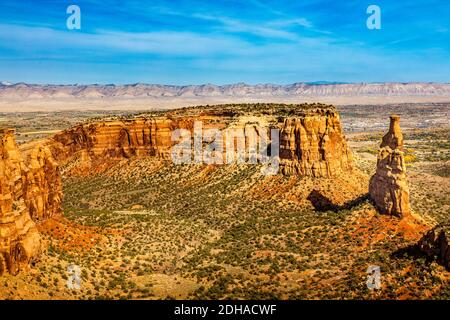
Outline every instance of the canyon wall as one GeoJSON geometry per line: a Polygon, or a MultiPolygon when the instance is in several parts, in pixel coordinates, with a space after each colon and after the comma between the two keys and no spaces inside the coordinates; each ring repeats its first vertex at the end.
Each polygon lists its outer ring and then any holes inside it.
{"type": "Polygon", "coordinates": [[[353,166],[353,159],[352,154],[345,140],[342,130],[338,113],[334,111],[324,110],[318,110],[316,114],[303,117],[294,117],[285,119],[281,129],[280,157],[281,159],[282,173],[289,175],[303,175],[317,177],[332,177],[344,172],[348,172],[352,170],[353,166]]]}
{"type": "Polygon", "coordinates": [[[175,121],[162,117],[148,119],[122,120],[104,121],[82,125],[67,130],[53,137],[52,150],[56,160],[64,160],[80,151],[85,151],[86,155],[92,158],[129,158],[137,156],[154,156],[167,157],[167,152],[171,146],[171,131],[176,128],[187,128],[186,124],[181,121],[175,121]]]}
{"type": "Polygon", "coordinates": [[[35,223],[61,213],[62,186],[58,166],[53,157],[49,148],[38,143],[23,151],[19,150],[14,137],[14,130],[3,128],[0,132],[0,268],[0,275],[7,273],[16,274],[25,268],[38,257],[41,250],[41,241],[35,223]]]}
{"type": "Polygon", "coordinates": [[[382,213],[401,217],[410,214],[409,193],[409,189],[406,174],[406,167],[404,159],[403,146],[403,136],[400,127],[400,117],[393,114],[390,118],[390,125],[389,130],[383,138],[378,155],[376,172],[371,178],[369,185],[369,190],[370,196],[378,210],[382,213]]]}
{"type": "Polygon", "coordinates": [[[25,202],[25,193],[27,182],[27,169],[21,157],[14,138],[14,131],[10,130],[1,130],[0,133],[0,234],[0,275],[7,273],[16,274],[23,269],[34,259],[38,256],[40,249],[40,238],[34,222],[32,220],[25,202]]]}
{"type": "Polygon", "coordinates": [[[41,221],[61,213],[62,189],[62,183],[58,164],[55,160],[49,148],[45,145],[37,144],[30,150],[22,151],[25,163],[27,169],[26,174],[26,183],[24,187],[24,198],[31,217],[35,221],[41,221]]]}

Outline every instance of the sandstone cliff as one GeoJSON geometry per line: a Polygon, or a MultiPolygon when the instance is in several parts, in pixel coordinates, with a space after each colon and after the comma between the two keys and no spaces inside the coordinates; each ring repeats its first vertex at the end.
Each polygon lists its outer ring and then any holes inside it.
{"type": "Polygon", "coordinates": [[[285,119],[281,131],[280,156],[282,160],[282,173],[290,175],[303,175],[317,177],[332,177],[344,172],[348,172],[352,170],[353,166],[353,157],[342,132],[339,116],[337,112],[326,110],[318,110],[316,114],[302,117],[292,117],[285,119]]]}
{"type": "MultiPolygon", "coordinates": [[[[332,177],[344,172],[350,172],[353,168],[353,159],[342,132],[339,116],[333,106],[315,105],[286,106],[280,105],[246,105],[240,109],[236,106],[223,106],[182,109],[162,114],[137,117],[133,119],[112,119],[77,126],[54,136],[49,145],[57,162],[65,164],[69,161],[77,160],[77,172],[87,172],[85,168],[91,168],[93,162],[105,162],[112,160],[135,157],[152,156],[169,160],[172,146],[171,134],[174,129],[186,129],[193,133],[195,121],[201,121],[203,129],[236,130],[242,129],[245,136],[245,146],[250,145],[251,140],[260,136],[259,128],[280,129],[280,155],[282,173],[289,175],[300,175],[316,177],[332,177]]],[[[225,150],[227,145],[227,136],[223,135],[222,142],[225,150]]]]}
{"type": "Polygon", "coordinates": [[[381,213],[402,217],[410,213],[409,196],[409,191],[406,173],[406,168],[404,158],[404,154],[402,150],[403,146],[403,138],[399,123],[400,117],[393,114],[390,118],[390,127],[388,133],[383,137],[378,156],[376,173],[372,177],[369,184],[369,193],[376,206],[381,213]]]}
{"type": "Polygon", "coordinates": [[[262,98],[266,100],[271,97],[297,97],[301,99],[307,97],[343,97],[374,96],[384,98],[391,96],[450,96],[450,85],[446,83],[357,83],[350,84],[326,83],[296,83],[284,85],[268,84],[251,85],[243,83],[239,83],[220,86],[211,84],[182,86],[145,84],[141,83],[126,85],[41,85],[21,83],[0,85],[0,97],[11,99],[18,98],[22,99],[27,98],[41,99],[46,98],[96,98],[100,97],[111,98],[120,98],[195,97],[215,97],[224,98],[228,97],[249,98],[262,98]]]}
{"type": "Polygon", "coordinates": [[[48,147],[40,144],[38,144],[27,152],[23,152],[25,156],[25,164],[27,168],[26,177],[26,182],[24,186],[24,198],[31,217],[35,221],[41,221],[61,213],[62,187],[61,178],[58,165],[48,147]]]}
{"type": "Polygon", "coordinates": [[[29,211],[24,200],[24,192],[27,182],[27,170],[24,164],[16,144],[13,130],[2,130],[0,133],[0,239],[0,275],[7,273],[16,274],[23,269],[39,254],[40,248],[40,238],[36,227],[29,214],[29,211]]]}

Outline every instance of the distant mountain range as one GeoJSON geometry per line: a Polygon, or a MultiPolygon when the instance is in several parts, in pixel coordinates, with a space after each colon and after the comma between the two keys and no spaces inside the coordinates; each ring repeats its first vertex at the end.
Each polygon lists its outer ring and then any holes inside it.
{"type": "Polygon", "coordinates": [[[96,84],[88,85],[40,85],[21,83],[10,83],[3,80],[0,84],[0,98],[7,99],[32,99],[55,98],[138,98],[187,97],[268,97],[331,97],[342,96],[346,97],[361,96],[439,96],[450,97],[450,83],[350,83],[328,82],[297,83],[286,85],[264,84],[251,85],[243,83],[224,85],[215,85],[211,84],[178,86],[170,85],[145,84],[141,83],[126,85],[100,85],[96,84]]]}

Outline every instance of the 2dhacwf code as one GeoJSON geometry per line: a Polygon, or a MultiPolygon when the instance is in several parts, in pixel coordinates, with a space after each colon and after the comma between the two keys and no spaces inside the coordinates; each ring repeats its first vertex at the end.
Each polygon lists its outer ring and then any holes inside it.
{"type": "MultiPolygon", "coordinates": [[[[258,304],[254,305],[220,305],[217,314],[220,315],[273,315],[276,311],[276,305],[263,305],[258,304]]],[[[215,310],[210,310],[213,311],[215,310]]]]}

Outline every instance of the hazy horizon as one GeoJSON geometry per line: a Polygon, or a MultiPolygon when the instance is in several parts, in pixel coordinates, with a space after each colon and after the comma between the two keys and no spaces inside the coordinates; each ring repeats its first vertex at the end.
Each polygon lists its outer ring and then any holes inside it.
{"type": "Polygon", "coordinates": [[[102,86],[132,86],[136,85],[157,86],[177,87],[200,86],[207,86],[209,85],[222,87],[236,85],[261,86],[265,85],[280,86],[289,86],[298,84],[313,85],[347,85],[370,84],[437,84],[441,85],[450,84],[449,82],[422,81],[418,82],[414,81],[408,82],[381,81],[369,82],[365,81],[357,82],[325,81],[298,81],[290,83],[256,82],[255,83],[245,82],[223,83],[224,84],[214,83],[192,83],[183,85],[170,83],[145,83],[147,82],[122,83],[118,82],[114,83],[99,82],[95,83],[56,83],[36,82],[32,83],[24,81],[14,82],[6,80],[0,80],[0,85],[16,85],[21,84],[43,86],[93,86],[97,85],[102,86]]]}

